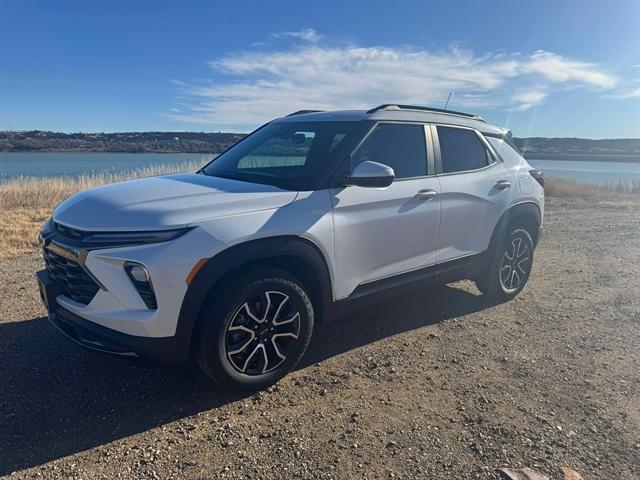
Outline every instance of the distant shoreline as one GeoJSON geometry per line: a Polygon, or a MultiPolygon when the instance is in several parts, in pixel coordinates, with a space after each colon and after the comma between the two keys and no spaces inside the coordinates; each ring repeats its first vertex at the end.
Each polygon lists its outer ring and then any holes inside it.
{"type": "Polygon", "coordinates": [[[640,155],[617,155],[609,154],[611,155],[585,154],[556,154],[534,153],[527,153],[523,156],[528,160],[540,160],[563,161],[575,161],[610,162],[633,163],[640,163],[640,155]]]}
{"type": "MultiPolygon", "coordinates": [[[[219,154],[246,136],[242,133],[204,132],[130,132],[104,133],[65,133],[33,130],[35,131],[0,131],[0,153],[36,153],[95,154],[101,153],[120,154],[139,153],[160,154],[219,154]]],[[[640,163],[640,138],[596,139],[556,137],[530,137],[524,138],[514,137],[513,141],[519,149],[525,153],[525,158],[544,160],[617,162],[640,163]]]]}
{"type": "MultiPolygon", "coordinates": [[[[591,154],[559,154],[537,153],[525,153],[524,157],[528,160],[569,161],[602,162],[640,163],[640,155],[591,154]]],[[[66,154],[70,155],[81,154],[93,154],[98,155],[103,154],[108,155],[113,154],[142,155],[192,155],[215,156],[219,153],[201,151],[203,152],[169,151],[105,151],[83,150],[31,150],[29,151],[0,151],[0,156],[16,154],[23,155],[54,154],[66,154]]]]}

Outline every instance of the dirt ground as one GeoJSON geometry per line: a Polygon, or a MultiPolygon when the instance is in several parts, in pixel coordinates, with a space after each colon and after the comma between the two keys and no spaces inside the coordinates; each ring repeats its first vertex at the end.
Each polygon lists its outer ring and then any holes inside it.
{"type": "Polygon", "coordinates": [[[422,294],[410,293],[381,307],[348,318],[318,334],[301,368],[267,391],[244,397],[221,392],[192,366],[177,370],[145,369],[82,350],[54,331],[44,318],[32,273],[41,267],[37,253],[0,260],[0,474],[18,478],[270,478],[500,478],[497,468],[527,466],[559,479],[561,466],[570,466],[588,479],[640,479],[640,204],[575,206],[549,201],[545,221],[545,237],[536,252],[535,269],[524,292],[508,304],[490,305],[469,281],[441,287],[422,294]]]}

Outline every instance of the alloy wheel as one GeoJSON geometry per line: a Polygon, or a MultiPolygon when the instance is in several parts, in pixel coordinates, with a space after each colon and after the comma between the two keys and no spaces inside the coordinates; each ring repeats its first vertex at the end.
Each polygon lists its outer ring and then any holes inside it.
{"type": "Polygon", "coordinates": [[[505,291],[510,292],[515,291],[523,285],[531,268],[531,252],[528,244],[523,237],[517,236],[512,238],[503,255],[500,266],[500,281],[505,291]]]}
{"type": "Polygon", "coordinates": [[[287,294],[279,291],[266,291],[259,295],[250,299],[237,309],[227,329],[225,336],[225,353],[228,360],[235,369],[244,374],[253,376],[265,374],[273,370],[285,362],[298,341],[300,333],[300,312],[296,310],[287,294]]]}

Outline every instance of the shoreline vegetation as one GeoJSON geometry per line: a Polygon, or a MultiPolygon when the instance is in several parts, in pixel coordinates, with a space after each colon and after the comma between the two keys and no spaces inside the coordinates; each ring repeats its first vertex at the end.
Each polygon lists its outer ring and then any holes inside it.
{"type": "MultiPolygon", "coordinates": [[[[201,166],[201,162],[194,161],[176,165],[161,165],[124,172],[105,172],[73,177],[21,177],[0,184],[0,258],[13,256],[34,251],[38,248],[37,235],[44,222],[51,214],[56,205],[73,194],[96,186],[143,177],[188,171],[195,171],[201,166]]],[[[545,190],[547,198],[553,205],[561,208],[566,205],[583,206],[598,204],[609,205],[618,205],[637,204],[640,192],[640,181],[630,185],[620,184],[605,184],[602,188],[556,178],[551,178],[546,181],[545,190]]]]}
{"type": "MultiPolygon", "coordinates": [[[[0,153],[24,153],[28,152],[65,153],[192,153],[215,154],[220,153],[243,138],[246,134],[240,133],[206,132],[133,132],[111,133],[65,133],[37,131],[0,131],[0,153]]],[[[525,158],[543,160],[561,160],[633,162],[640,162],[640,139],[598,139],[530,137],[532,138],[514,138],[514,142],[523,153],[525,158]]]]}

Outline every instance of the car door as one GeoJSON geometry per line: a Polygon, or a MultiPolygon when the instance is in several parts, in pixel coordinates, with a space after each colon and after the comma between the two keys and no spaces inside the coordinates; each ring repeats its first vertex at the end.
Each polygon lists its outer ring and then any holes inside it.
{"type": "Polygon", "coordinates": [[[435,172],[431,143],[428,127],[422,124],[402,123],[378,123],[349,158],[351,169],[363,161],[373,161],[387,165],[394,169],[395,178],[392,184],[385,188],[369,188],[354,186],[331,189],[335,234],[336,298],[345,298],[359,286],[414,270],[434,266],[438,227],[440,218],[439,184],[435,172]]]}
{"type": "Polygon", "coordinates": [[[447,125],[431,125],[436,163],[436,168],[441,187],[440,201],[442,213],[436,258],[438,264],[486,251],[494,228],[498,220],[510,203],[514,191],[512,177],[481,134],[470,128],[447,125]]]}

